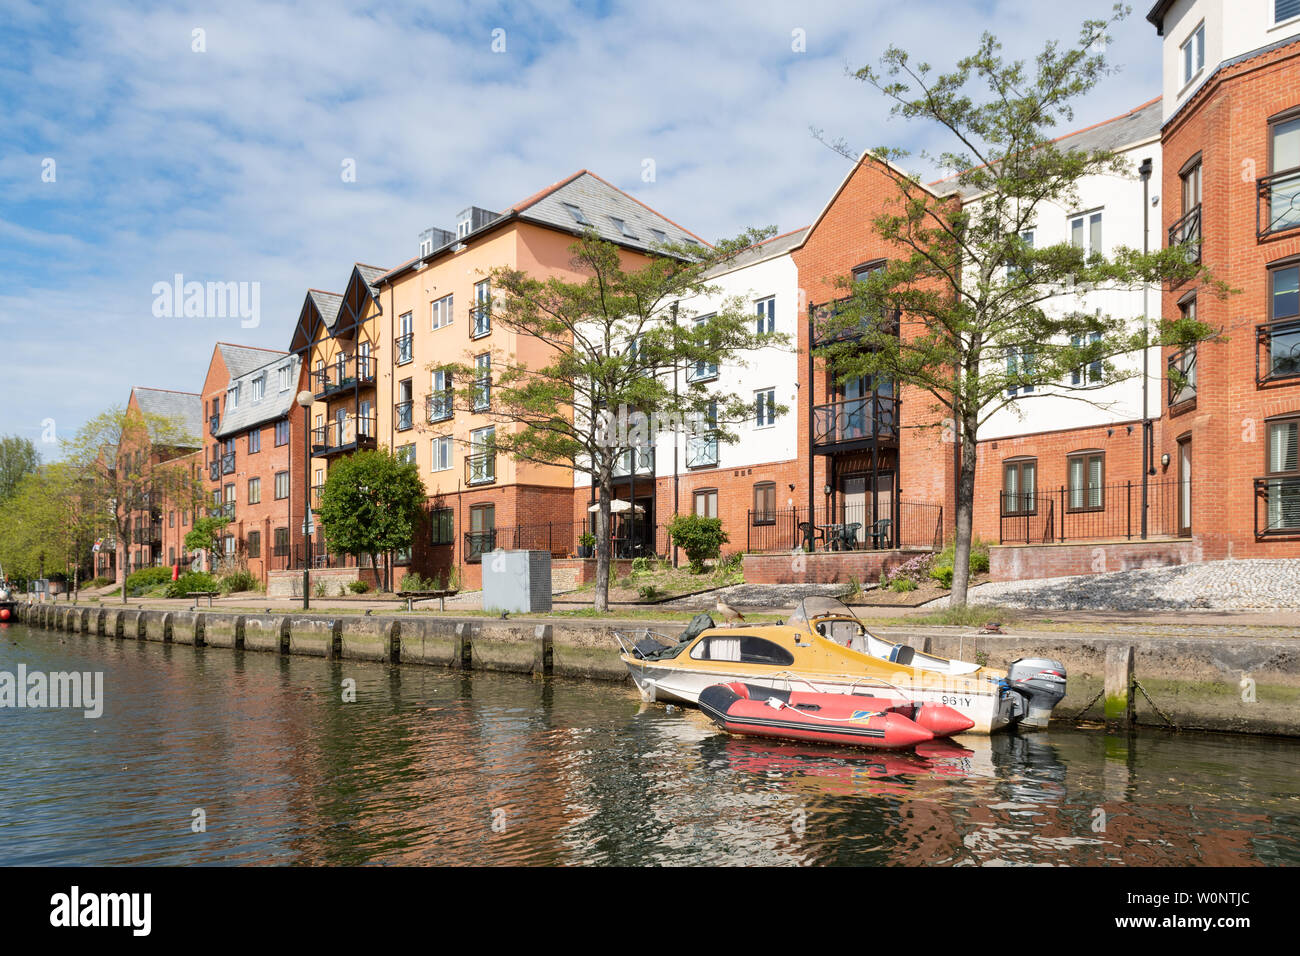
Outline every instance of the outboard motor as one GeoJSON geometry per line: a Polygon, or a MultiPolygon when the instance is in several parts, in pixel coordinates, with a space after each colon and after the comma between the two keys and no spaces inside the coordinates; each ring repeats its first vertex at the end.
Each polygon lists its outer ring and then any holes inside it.
{"type": "Polygon", "coordinates": [[[1012,662],[1007,673],[1008,687],[1023,697],[1023,705],[1014,709],[1021,717],[1020,726],[1035,729],[1046,729],[1052,710],[1066,694],[1066,668],[1060,661],[1043,658],[1023,658],[1012,662]]]}

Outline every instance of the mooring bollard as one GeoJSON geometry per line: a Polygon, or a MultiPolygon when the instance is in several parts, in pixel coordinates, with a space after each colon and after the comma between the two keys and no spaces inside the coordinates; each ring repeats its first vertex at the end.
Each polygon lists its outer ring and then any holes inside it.
{"type": "Polygon", "coordinates": [[[1130,646],[1109,646],[1106,652],[1104,682],[1104,718],[1109,723],[1133,724],[1135,719],[1134,672],[1134,647],[1130,646]]]}

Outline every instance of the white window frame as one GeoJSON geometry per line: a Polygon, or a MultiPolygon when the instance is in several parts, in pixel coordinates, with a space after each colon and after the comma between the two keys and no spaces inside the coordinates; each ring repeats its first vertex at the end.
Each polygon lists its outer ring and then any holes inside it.
{"type": "Polygon", "coordinates": [[[764,429],[774,427],[776,420],[774,409],[775,403],[775,387],[755,390],[755,429],[764,429]]]}
{"type": "Polygon", "coordinates": [[[1182,74],[1182,83],[1184,88],[1198,78],[1204,70],[1205,64],[1205,23],[1203,19],[1191,32],[1188,37],[1179,48],[1180,66],[1182,74]],[[1198,61],[1193,66],[1192,57],[1196,57],[1198,61]]]}
{"type": "Polygon", "coordinates": [[[449,436],[431,438],[431,471],[435,472],[452,470],[454,466],[454,451],[453,438],[449,436]]]}
{"type": "Polygon", "coordinates": [[[435,330],[449,326],[454,322],[454,294],[449,294],[431,302],[430,307],[430,330],[435,330]]]}
{"type": "Polygon", "coordinates": [[[1083,249],[1086,254],[1101,254],[1104,248],[1105,232],[1104,207],[1073,214],[1069,218],[1068,227],[1071,244],[1083,249]],[[1073,242],[1076,223],[1080,226],[1082,242],[1077,244],[1073,242]],[[1093,244],[1093,226],[1095,220],[1099,235],[1096,245],[1093,244]]]}
{"type": "Polygon", "coordinates": [[[238,384],[236,384],[227,389],[226,398],[226,406],[227,410],[234,410],[238,408],[239,402],[239,397],[240,389],[238,384]]]}
{"type": "Polygon", "coordinates": [[[769,296],[756,300],[755,311],[757,316],[756,327],[756,333],[760,335],[775,332],[775,296],[769,296]]]}

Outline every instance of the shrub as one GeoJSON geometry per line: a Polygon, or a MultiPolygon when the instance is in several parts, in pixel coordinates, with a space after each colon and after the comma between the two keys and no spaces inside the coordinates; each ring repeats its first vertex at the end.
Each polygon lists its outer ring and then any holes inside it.
{"type": "Polygon", "coordinates": [[[889,586],[891,591],[898,593],[903,593],[917,590],[918,586],[916,582],[910,578],[903,577],[893,581],[889,586]]]}
{"type": "Polygon", "coordinates": [[[261,584],[256,577],[244,567],[230,572],[221,577],[217,585],[222,593],[227,595],[234,592],[259,590],[261,584]]]}
{"type": "Polygon", "coordinates": [[[96,589],[105,587],[112,583],[112,580],[103,576],[99,576],[83,583],[82,587],[86,589],[96,589]]]}
{"type": "MultiPolygon", "coordinates": [[[[945,588],[951,588],[955,555],[955,543],[947,547],[935,559],[930,575],[945,588]]],[[[969,563],[969,570],[972,575],[989,571],[989,543],[976,538],[972,539],[969,563]]]]}
{"type": "Polygon", "coordinates": [[[361,580],[357,580],[347,583],[347,589],[353,593],[358,594],[362,594],[367,593],[370,589],[369,583],[361,580]]]}
{"type": "Polygon", "coordinates": [[[170,598],[185,598],[190,592],[205,591],[214,591],[219,589],[215,580],[209,573],[198,571],[189,571],[179,576],[177,580],[168,582],[165,591],[166,596],[170,598]]]}
{"type": "Polygon", "coordinates": [[[125,585],[128,596],[137,597],[151,589],[171,582],[172,571],[170,567],[146,567],[132,573],[126,578],[125,585]]]}
{"type": "Polygon", "coordinates": [[[661,592],[652,584],[643,585],[638,589],[638,593],[642,600],[651,601],[661,596],[665,592],[661,592]]]}
{"type": "Polygon", "coordinates": [[[315,596],[319,598],[324,598],[327,593],[327,582],[323,579],[318,579],[313,588],[315,596]]]}
{"type": "Polygon", "coordinates": [[[904,580],[909,581],[915,586],[907,590],[912,590],[931,575],[931,571],[934,561],[934,555],[927,553],[917,555],[892,569],[883,573],[881,577],[881,586],[897,590],[893,587],[895,583],[904,580]]]}
{"type": "Polygon", "coordinates": [[[729,537],[723,529],[721,520],[717,518],[709,518],[693,514],[684,515],[680,514],[674,516],[668,525],[667,530],[673,542],[684,550],[687,556],[691,574],[701,574],[704,570],[704,560],[719,557],[722,545],[728,542],[729,537]]]}
{"type": "Polygon", "coordinates": [[[631,571],[633,575],[650,571],[650,559],[646,557],[637,557],[632,560],[631,565],[631,571]]]}
{"type": "Polygon", "coordinates": [[[951,588],[954,570],[953,565],[938,565],[931,569],[930,576],[944,588],[951,588]]]}

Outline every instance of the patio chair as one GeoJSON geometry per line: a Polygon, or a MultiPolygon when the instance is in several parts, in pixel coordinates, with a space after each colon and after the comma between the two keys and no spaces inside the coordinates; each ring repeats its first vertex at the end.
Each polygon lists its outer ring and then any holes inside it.
{"type": "Polygon", "coordinates": [[[858,539],[858,533],[862,526],[861,522],[853,522],[845,525],[840,529],[840,539],[841,545],[844,550],[856,550],[859,544],[858,539]]]}
{"type": "Polygon", "coordinates": [[[883,518],[876,521],[869,533],[872,543],[872,548],[876,550],[881,550],[884,546],[884,542],[888,540],[890,533],[891,519],[887,518],[883,518]]]}
{"type": "Polygon", "coordinates": [[[798,530],[807,549],[811,551],[816,549],[814,543],[817,539],[821,539],[824,547],[826,542],[824,532],[818,529],[810,522],[798,522],[798,530]]]}

